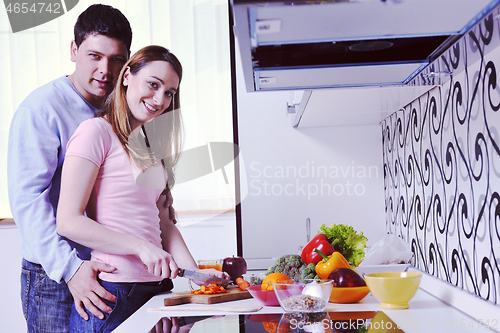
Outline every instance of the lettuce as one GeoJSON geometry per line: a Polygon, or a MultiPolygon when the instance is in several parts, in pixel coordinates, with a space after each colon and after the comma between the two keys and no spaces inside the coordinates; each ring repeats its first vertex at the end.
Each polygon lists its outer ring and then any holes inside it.
{"type": "Polygon", "coordinates": [[[357,267],[363,259],[365,254],[364,251],[368,239],[364,236],[362,232],[357,233],[352,226],[340,224],[333,224],[328,228],[324,223],[320,228],[319,233],[326,234],[331,244],[338,240],[338,246],[341,252],[348,262],[357,267]]]}

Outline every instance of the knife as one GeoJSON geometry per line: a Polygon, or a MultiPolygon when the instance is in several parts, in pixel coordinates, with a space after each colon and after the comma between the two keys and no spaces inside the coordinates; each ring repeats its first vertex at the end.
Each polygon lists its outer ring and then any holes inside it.
{"type": "Polygon", "coordinates": [[[213,284],[226,286],[233,281],[227,279],[221,278],[198,272],[180,268],[178,270],[178,276],[188,278],[194,281],[197,281],[202,282],[205,284],[213,284]]]}

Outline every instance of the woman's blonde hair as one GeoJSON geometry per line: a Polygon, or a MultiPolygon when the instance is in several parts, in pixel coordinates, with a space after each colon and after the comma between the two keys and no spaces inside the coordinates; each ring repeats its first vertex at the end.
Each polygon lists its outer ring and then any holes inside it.
{"type": "Polygon", "coordinates": [[[180,86],[170,104],[163,114],[156,117],[151,121],[142,125],[139,129],[132,131],[130,120],[133,116],[128,105],[126,97],[127,87],[123,85],[124,72],[129,68],[132,75],[136,75],[140,70],[153,61],[165,61],[171,64],[179,79],[179,85],[182,78],[182,66],[177,57],[167,49],[160,46],[152,45],[143,48],[135,53],[124,66],[119,75],[115,88],[107,99],[99,116],[106,118],[111,125],[123,148],[136,165],[143,169],[160,162],[164,165],[169,177],[169,185],[171,189],[173,182],[173,169],[179,158],[182,142],[182,121],[180,109],[180,86]]]}

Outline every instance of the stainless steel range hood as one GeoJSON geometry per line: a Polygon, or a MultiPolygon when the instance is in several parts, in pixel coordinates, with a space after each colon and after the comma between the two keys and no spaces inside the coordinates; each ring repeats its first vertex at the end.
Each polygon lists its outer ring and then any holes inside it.
{"type": "Polygon", "coordinates": [[[500,0],[343,0],[321,1],[262,1],[232,0],[235,33],[241,57],[247,91],[344,87],[402,85],[407,83],[496,5],[500,0]]]}

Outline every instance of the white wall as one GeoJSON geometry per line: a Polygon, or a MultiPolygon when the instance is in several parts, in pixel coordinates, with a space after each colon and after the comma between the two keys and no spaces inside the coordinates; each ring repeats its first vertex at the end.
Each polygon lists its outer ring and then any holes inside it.
{"type": "Polygon", "coordinates": [[[243,168],[248,192],[242,202],[243,254],[250,268],[260,269],[269,267],[275,259],[285,254],[296,253],[306,242],[305,219],[311,218],[311,237],[316,234],[322,224],[347,224],[364,233],[372,244],[386,233],[385,218],[382,155],[382,136],[380,125],[333,127],[293,128],[290,119],[286,117],[286,105],[291,93],[286,91],[246,93],[243,85],[241,68],[238,57],[238,129],[243,168]],[[320,173],[326,169],[328,173],[320,173]]]}
{"type": "Polygon", "coordinates": [[[0,308],[0,323],[2,323],[2,332],[26,332],[26,325],[22,310],[20,295],[20,284],[21,262],[22,258],[19,250],[20,234],[17,228],[13,225],[0,226],[0,265],[1,269],[0,284],[0,293],[1,297],[0,308]]]}

